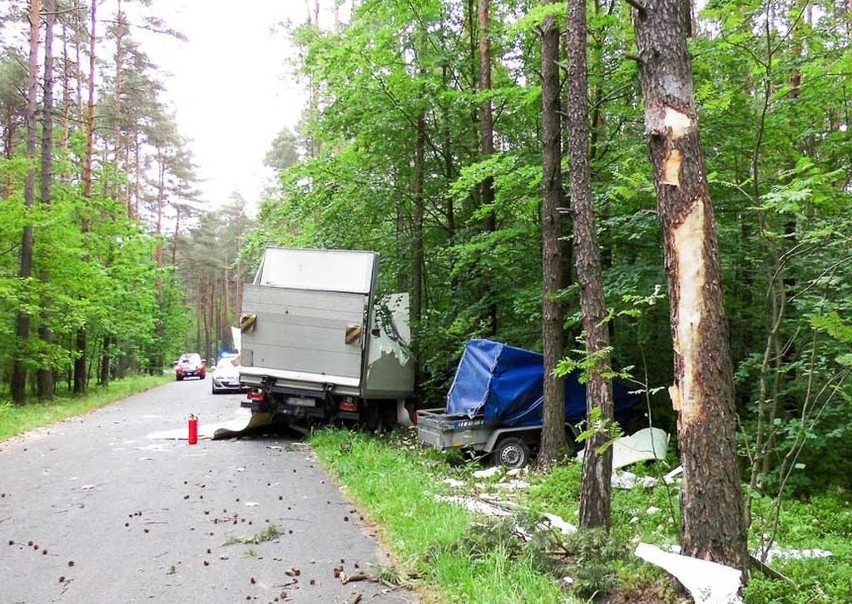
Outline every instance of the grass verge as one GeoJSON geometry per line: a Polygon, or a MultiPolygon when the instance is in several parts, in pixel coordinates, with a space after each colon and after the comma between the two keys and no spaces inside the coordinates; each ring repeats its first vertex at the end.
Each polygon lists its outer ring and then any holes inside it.
{"type": "MultiPolygon", "coordinates": [[[[544,474],[525,472],[512,482],[503,472],[489,478],[472,476],[483,465],[419,446],[414,431],[401,431],[385,438],[331,428],[314,433],[310,442],[323,464],[334,474],[370,521],[375,523],[400,572],[417,574],[425,603],[459,602],[493,604],[602,602],[606,603],[669,604],[687,601],[666,573],[631,555],[638,541],[664,546],[677,543],[679,516],[676,486],[613,491],[612,528],[609,534],[591,531],[564,537],[553,530],[537,532],[543,513],[557,514],[572,524],[577,522],[581,467],[571,461],[544,474]],[[505,519],[487,519],[456,504],[438,499],[443,496],[496,499],[515,512],[505,519]],[[518,538],[524,532],[531,540],[518,538]]],[[[779,547],[801,549],[823,548],[832,552],[831,558],[776,561],[771,565],[792,580],[792,584],[755,574],[744,593],[746,604],[775,604],[834,603],[844,601],[852,586],[852,516],[848,493],[814,496],[807,502],[790,502],[784,512],[778,538],[779,547]]],[[[660,467],[636,465],[630,471],[640,475],[656,475],[660,467]]]]}
{"type": "Polygon", "coordinates": [[[94,388],[82,396],[75,396],[66,392],[59,392],[52,402],[34,402],[23,405],[16,405],[7,401],[0,401],[0,442],[23,433],[71,417],[77,416],[140,392],[144,391],[172,380],[173,376],[164,374],[155,376],[135,376],[112,382],[108,386],[94,388]]]}

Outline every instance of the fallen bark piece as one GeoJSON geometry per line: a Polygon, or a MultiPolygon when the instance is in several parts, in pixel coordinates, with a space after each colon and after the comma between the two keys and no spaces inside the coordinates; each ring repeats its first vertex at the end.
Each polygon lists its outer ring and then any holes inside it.
{"type": "Polygon", "coordinates": [[[346,573],[340,573],[341,584],[346,584],[351,582],[362,581],[368,581],[379,582],[378,578],[374,576],[365,573],[361,573],[350,575],[346,575],[346,573]]]}

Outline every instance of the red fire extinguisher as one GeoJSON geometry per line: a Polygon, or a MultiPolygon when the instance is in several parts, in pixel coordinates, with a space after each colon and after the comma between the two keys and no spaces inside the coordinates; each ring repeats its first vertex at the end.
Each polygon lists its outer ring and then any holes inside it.
{"type": "Polygon", "coordinates": [[[188,444],[192,445],[197,444],[198,440],[198,418],[194,414],[190,416],[188,422],[188,444]]]}

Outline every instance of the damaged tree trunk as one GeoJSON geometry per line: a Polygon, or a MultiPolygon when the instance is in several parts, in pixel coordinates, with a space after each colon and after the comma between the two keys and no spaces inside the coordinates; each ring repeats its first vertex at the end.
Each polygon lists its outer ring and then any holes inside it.
{"type": "Polygon", "coordinates": [[[647,0],[643,5],[631,1],[637,40],[639,72],[645,107],[645,122],[657,191],[657,206],[664,242],[674,354],[674,384],[669,388],[674,408],[678,411],[678,437],[684,480],[681,497],[683,554],[747,570],[747,531],[735,440],[736,422],[733,380],[723,300],[714,217],[700,143],[687,38],[690,34],[690,3],[679,0],[647,0]]]}

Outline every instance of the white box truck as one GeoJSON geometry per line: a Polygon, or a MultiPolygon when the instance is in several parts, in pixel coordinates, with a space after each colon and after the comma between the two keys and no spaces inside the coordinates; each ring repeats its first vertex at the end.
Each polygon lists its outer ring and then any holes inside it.
{"type": "Polygon", "coordinates": [[[252,389],[249,396],[253,414],[266,414],[276,421],[284,421],[298,428],[341,420],[357,421],[370,429],[379,429],[393,423],[408,423],[410,416],[406,403],[412,399],[414,383],[414,361],[411,357],[407,293],[377,296],[378,254],[367,251],[300,249],[272,247],[266,249],[253,282],[245,287],[240,321],[241,337],[240,380],[252,389]]]}

